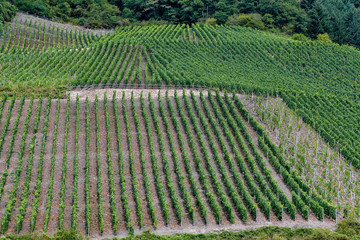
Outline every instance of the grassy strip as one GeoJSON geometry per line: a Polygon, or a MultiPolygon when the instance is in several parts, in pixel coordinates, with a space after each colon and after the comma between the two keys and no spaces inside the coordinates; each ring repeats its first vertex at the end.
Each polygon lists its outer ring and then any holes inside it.
{"type": "MultiPolygon", "coordinates": [[[[308,228],[301,228],[293,229],[285,227],[279,227],[273,226],[261,227],[255,230],[244,230],[236,232],[232,231],[226,231],[218,233],[192,234],[186,233],[170,235],[162,235],[162,236],[153,234],[148,231],[143,232],[141,235],[124,237],[123,240],[203,240],[207,239],[216,240],[233,240],[231,239],[244,240],[260,239],[297,240],[301,239],[314,240],[322,239],[331,240],[355,240],[360,238],[360,223],[354,220],[342,220],[337,226],[336,231],[331,231],[326,229],[308,228]]],[[[8,234],[0,239],[23,240],[66,240],[70,239],[75,240],[87,239],[75,231],[58,231],[52,237],[44,233],[33,233],[20,235],[12,234],[8,234]]],[[[116,237],[111,239],[116,240],[116,237]]]]}

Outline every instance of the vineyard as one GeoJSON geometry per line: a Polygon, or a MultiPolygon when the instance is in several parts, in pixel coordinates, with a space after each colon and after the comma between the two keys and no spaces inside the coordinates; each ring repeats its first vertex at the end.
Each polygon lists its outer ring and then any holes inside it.
{"type": "Polygon", "coordinates": [[[324,200],[308,182],[299,177],[299,172],[291,167],[292,163],[285,158],[266,132],[245,106],[249,102],[240,100],[245,96],[218,92],[186,91],[158,91],[150,90],[127,92],[108,90],[103,95],[69,94],[65,100],[47,98],[19,100],[3,98],[1,102],[2,143],[1,148],[1,232],[25,232],[37,230],[53,231],[66,228],[77,229],[89,235],[131,232],[141,229],[150,228],[224,225],[231,224],[294,221],[298,222],[315,221],[333,222],[341,215],[335,206],[324,200]]]}
{"type": "Polygon", "coordinates": [[[360,216],[360,124],[359,93],[360,55],[358,50],[345,46],[315,42],[301,42],[252,29],[229,26],[192,25],[124,26],[108,32],[88,30],[19,15],[6,25],[0,40],[0,179],[0,228],[2,233],[11,232],[23,233],[41,230],[52,233],[59,229],[76,229],[89,236],[130,234],[148,229],[184,229],[193,227],[236,226],[260,226],[264,224],[334,224],[343,217],[360,216]]]}

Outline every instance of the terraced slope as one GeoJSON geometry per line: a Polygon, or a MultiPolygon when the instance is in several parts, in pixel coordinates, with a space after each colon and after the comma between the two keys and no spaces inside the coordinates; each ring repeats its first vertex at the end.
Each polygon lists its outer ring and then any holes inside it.
{"type": "Polygon", "coordinates": [[[1,157],[0,214],[2,232],[25,232],[37,230],[54,231],[65,228],[77,229],[92,236],[122,234],[148,228],[157,229],[185,229],[194,225],[198,227],[242,225],[246,223],[254,226],[263,223],[301,223],[323,221],[331,225],[338,216],[336,208],[325,200],[304,180],[299,177],[260,124],[249,113],[242,101],[243,95],[234,96],[218,92],[180,91],[136,91],[130,92],[97,90],[102,94],[97,95],[93,92],[68,95],[67,99],[56,99],[4,100],[1,119],[2,133],[1,157]]]}
{"type": "Polygon", "coordinates": [[[1,168],[0,199],[1,231],[29,231],[42,229],[50,231],[72,227],[92,235],[131,232],[148,227],[160,227],[209,226],[236,224],[286,220],[286,222],[312,220],[330,223],[339,217],[359,214],[359,194],[358,173],[360,166],[359,62],[360,52],[349,47],[315,42],[298,42],[255,30],[228,26],[174,25],[121,27],[105,35],[95,35],[89,32],[51,26],[47,23],[21,19],[10,24],[0,40],[0,91],[5,94],[0,105],[1,114],[0,159],[1,168]],[[146,93],[141,99],[139,91],[150,88],[208,88],[235,91],[235,97],[224,92],[171,93],[168,97],[161,91],[159,100],[155,91],[149,99],[146,93]],[[111,90],[105,98],[101,89],[98,96],[67,96],[64,91],[74,89],[81,93],[88,88],[133,89],[134,97],[128,92],[123,96],[118,92],[115,102],[111,90]],[[251,100],[243,96],[238,93],[251,94],[251,100]]]}

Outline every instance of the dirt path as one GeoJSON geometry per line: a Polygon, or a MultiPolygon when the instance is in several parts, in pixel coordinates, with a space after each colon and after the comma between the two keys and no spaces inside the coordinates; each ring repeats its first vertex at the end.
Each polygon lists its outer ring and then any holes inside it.
{"type": "MultiPolygon", "coordinates": [[[[302,223],[294,222],[287,222],[278,222],[274,223],[270,222],[265,222],[249,224],[239,224],[225,225],[209,226],[205,226],[200,228],[196,226],[182,227],[178,227],[173,229],[165,228],[160,228],[151,232],[158,235],[165,235],[185,233],[196,234],[215,233],[219,233],[225,231],[232,231],[251,230],[266,226],[288,227],[293,229],[300,228],[315,228],[313,227],[324,229],[328,229],[334,231],[336,230],[336,222],[331,222],[311,221],[302,223]]],[[[122,238],[128,236],[125,232],[124,234],[118,235],[115,237],[122,238]]],[[[94,239],[100,239],[109,238],[115,236],[104,236],[101,238],[91,238],[94,239]]]]}

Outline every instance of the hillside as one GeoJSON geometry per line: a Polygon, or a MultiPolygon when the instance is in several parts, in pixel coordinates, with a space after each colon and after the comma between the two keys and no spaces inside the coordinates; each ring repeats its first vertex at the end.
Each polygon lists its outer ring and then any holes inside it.
{"type": "Polygon", "coordinates": [[[269,222],[291,226],[292,222],[308,225],[307,221],[318,224],[328,223],[330,228],[341,214],[312,190],[309,185],[291,171],[290,164],[277,154],[275,146],[267,135],[259,131],[260,125],[254,120],[250,125],[244,117],[249,114],[237,95],[234,99],[225,93],[224,99],[219,93],[183,92],[146,90],[125,92],[109,90],[105,93],[99,90],[94,92],[71,93],[66,100],[10,100],[2,103],[2,172],[7,172],[14,177],[1,176],[6,185],[1,185],[2,230],[25,232],[44,229],[51,232],[58,229],[75,227],[93,236],[99,233],[110,234],[152,227],[158,228],[185,229],[192,226],[241,225],[245,222],[251,226],[269,222]],[[309,209],[304,202],[310,195],[313,199],[309,209]],[[25,171],[14,171],[19,167],[25,171]],[[16,134],[18,130],[26,135],[16,134]]]}
{"type": "Polygon", "coordinates": [[[192,24],[202,22],[213,24],[227,24],[292,35],[301,33],[301,38],[320,39],[322,34],[328,34],[331,40],[337,43],[360,47],[359,33],[360,9],[360,0],[277,0],[198,0],[194,1],[172,0],[150,1],[128,0],[103,0],[81,1],[66,0],[58,1],[32,0],[0,0],[0,31],[3,20],[10,21],[15,14],[17,9],[32,14],[61,22],[68,22],[88,28],[96,29],[103,28],[112,29],[119,26],[159,24],[192,24]]]}
{"type": "Polygon", "coordinates": [[[359,216],[360,120],[358,75],[360,58],[359,52],[350,47],[316,42],[299,42],[256,30],[231,26],[187,25],[140,26],[122,27],[105,34],[18,15],[0,38],[0,89],[3,94],[0,104],[0,209],[1,231],[26,233],[35,230],[54,232],[58,229],[72,228],[94,237],[138,233],[149,228],[160,233],[190,232],[197,228],[202,232],[224,229],[241,230],[265,225],[288,226],[318,226],[333,229],[338,219],[350,216],[359,216]]]}

